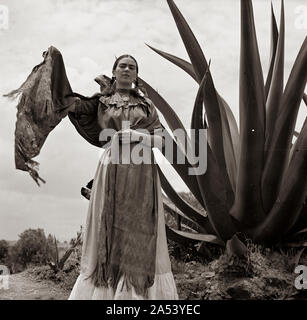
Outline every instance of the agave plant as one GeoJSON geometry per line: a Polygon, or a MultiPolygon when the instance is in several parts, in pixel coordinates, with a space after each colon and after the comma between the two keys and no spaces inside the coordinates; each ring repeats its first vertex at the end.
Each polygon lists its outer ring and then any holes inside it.
{"type": "MultiPolygon", "coordinates": [[[[206,214],[196,209],[186,202],[172,187],[160,169],[159,171],[162,187],[168,198],[164,203],[167,209],[181,216],[181,220],[192,232],[176,230],[167,226],[167,233],[170,238],[179,241],[199,240],[223,245],[238,233],[243,234],[256,243],[267,245],[278,244],[296,233],[307,232],[307,119],[300,133],[294,131],[298,112],[302,99],[306,102],[305,88],[307,76],[307,40],[304,41],[294,63],[285,88],[283,83],[285,26],[284,5],[282,0],[279,31],[272,6],[271,58],[265,83],[259,54],[251,0],[241,0],[240,91],[240,133],[231,109],[215,87],[208,63],[192,31],[173,0],[167,0],[169,6],[191,62],[151,47],[157,53],[188,73],[199,85],[191,120],[191,129],[208,129],[208,137],[206,141],[192,140],[174,110],[149,84],[142,80],[149,96],[163,115],[172,133],[180,127],[185,133],[185,141],[181,141],[166,130],[167,137],[172,140],[174,148],[172,165],[205,210],[206,214]],[[189,161],[186,150],[183,146],[191,144],[195,147],[199,143],[207,143],[207,171],[201,175],[188,175],[188,169],[194,167],[189,161]],[[185,156],[186,164],[175,163],[178,152],[185,156]],[[292,145],[293,134],[297,136],[296,143],[292,145]]],[[[170,157],[164,149],[163,153],[166,158],[170,157]]]]}
{"type": "Polygon", "coordinates": [[[53,271],[56,272],[63,270],[65,263],[78,245],[82,244],[82,225],[79,232],[77,232],[77,236],[76,239],[71,239],[73,240],[69,249],[65,251],[65,252],[61,258],[59,256],[59,251],[56,238],[54,235],[54,245],[55,251],[53,259],[53,261],[49,261],[48,264],[53,271]]]}

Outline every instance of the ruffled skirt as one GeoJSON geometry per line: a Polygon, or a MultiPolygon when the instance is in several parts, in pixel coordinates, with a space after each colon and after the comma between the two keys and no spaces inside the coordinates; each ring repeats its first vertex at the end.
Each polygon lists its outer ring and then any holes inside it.
{"type": "MultiPolygon", "coordinates": [[[[116,289],[95,286],[89,277],[94,270],[97,262],[98,234],[98,228],[99,214],[102,210],[104,201],[106,169],[107,165],[110,160],[110,148],[107,148],[102,155],[97,168],[92,189],[85,229],[83,239],[81,263],[81,271],[68,299],[73,300],[141,300],[145,299],[145,297],[137,295],[133,287],[129,290],[124,285],[124,275],[120,280],[116,289]]],[[[171,265],[167,245],[163,205],[160,180],[157,172],[157,177],[158,211],[157,243],[155,264],[156,263],[154,283],[148,290],[148,300],[177,300],[178,296],[175,281],[171,269],[171,265]]]]}

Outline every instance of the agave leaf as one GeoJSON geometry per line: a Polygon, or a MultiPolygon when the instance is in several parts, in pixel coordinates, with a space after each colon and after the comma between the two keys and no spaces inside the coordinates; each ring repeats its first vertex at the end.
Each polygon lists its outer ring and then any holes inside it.
{"type": "Polygon", "coordinates": [[[285,243],[285,246],[292,247],[296,247],[294,248],[301,247],[307,247],[307,241],[300,241],[302,242],[289,243],[285,243]]]}
{"type": "MultiPolygon", "coordinates": [[[[231,184],[234,191],[235,189],[237,174],[237,167],[239,152],[239,133],[236,121],[234,116],[230,108],[224,99],[216,91],[220,110],[221,114],[223,137],[224,154],[226,160],[227,170],[231,184]]],[[[197,78],[194,71],[192,64],[184,60],[149,46],[153,50],[173,63],[178,66],[185,71],[195,80],[200,83],[197,78]]]]}
{"type": "Polygon", "coordinates": [[[206,216],[195,208],[193,207],[183,199],[180,196],[172,187],[164,175],[162,171],[158,165],[157,167],[161,183],[161,185],[166,194],[175,205],[181,211],[188,217],[204,229],[209,233],[214,234],[215,232],[210,223],[208,216],[206,216]]]}
{"type": "Polygon", "coordinates": [[[205,90],[206,81],[208,80],[207,75],[208,77],[209,65],[208,68],[200,84],[197,95],[192,114],[191,125],[191,129],[197,130],[201,129],[205,129],[205,127],[207,127],[203,118],[203,102],[205,94],[205,90]]]}
{"type": "MultiPolygon", "coordinates": [[[[216,233],[221,239],[226,240],[232,237],[235,232],[235,228],[229,215],[229,208],[227,205],[227,201],[229,197],[228,191],[225,186],[225,181],[224,177],[209,145],[207,145],[207,155],[202,147],[197,152],[200,157],[207,157],[207,171],[203,174],[196,175],[200,190],[206,206],[209,219],[216,233]]],[[[203,129],[201,112],[204,95],[204,89],[206,77],[205,75],[200,86],[196,97],[191,126],[197,129],[203,129]]],[[[196,133],[195,138],[195,145],[196,147],[200,146],[199,136],[196,133]]]]}
{"type": "Polygon", "coordinates": [[[172,108],[163,98],[159,93],[155,90],[144,80],[140,78],[140,82],[145,88],[147,92],[149,97],[154,103],[156,107],[160,110],[164,117],[167,123],[171,129],[173,131],[179,128],[183,130],[186,134],[187,137],[187,134],[185,128],[182,123],[175,111],[172,108]]]}
{"type": "MultiPolygon", "coordinates": [[[[297,143],[297,138],[295,142],[293,145],[292,144],[290,151],[288,160],[288,164],[289,164],[293,156],[294,150],[296,149],[297,143]]],[[[296,137],[300,136],[299,135],[299,133],[295,131],[294,131],[293,135],[296,137]]],[[[307,121],[307,117],[306,116],[305,121],[303,125],[303,127],[305,126],[307,121]]]]}
{"type": "MultiPolygon", "coordinates": [[[[265,154],[269,148],[270,148],[278,114],[281,106],[281,102],[283,91],[284,64],[284,47],[285,29],[284,6],[283,0],[281,2],[280,32],[278,39],[277,49],[272,76],[272,78],[267,100],[266,111],[267,109],[266,118],[266,131],[265,154]]],[[[266,199],[266,195],[264,194],[263,202],[265,211],[269,210],[266,199]]]]}
{"type": "MultiPolygon", "coordinates": [[[[291,146],[289,158],[289,163],[292,158],[293,152],[295,150],[296,142],[291,146]]],[[[303,96],[303,100],[307,106],[307,97],[305,93],[303,96]],[[305,99],[306,96],[306,101],[305,99]]],[[[297,138],[299,136],[299,132],[298,132],[294,130],[293,135],[297,138]]],[[[307,117],[305,120],[306,122],[307,117]]]]}
{"type": "MultiPolygon", "coordinates": [[[[237,124],[234,116],[230,108],[224,99],[216,92],[221,113],[223,137],[224,154],[226,160],[227,170],[231,184],[234,191],[235,187],[237,175],[237,167],[239,151],[239,134],[237,124]]],[[[198,82],[194,73],[193,66],[189,62],[168,54],[164,52],[153,48],[148,46],[158,53],[167,59],[171,62],[175,64],[188,73],[192,78],[198,82]]]]}
{"type": "MultiPolygon", "coordinates": [[[[229,179],[224,151],[224,143],[227,139],[223,139],[222,123],[221,118],[219,102],[217,97],[217,93],[214,87],[210,74],[209,68],[210,64],[209,64],[199,88],[194,106],[191,123],[191,129],[197,130],[204,129],[204,121],[202,116],[203,110],[203,101],[205,105],[209,128],[208,130],[209,140],[209,145],[219,169],[221,178],[224,182],[226,194],[226,206],[230,209],[234,201],[234,193],[229,179]],[[210,81],[211,85],[208,85],[210,81]]],[[[199,142],[196,143],[196,147],[197,145],[199,142]]]]}
{"type": "Polygon", "coordinates": [[[205,205],[199,188],[197,178],[196,180],[196,175],[189,174],[189,171],[193,171],[193,166],[189,162],[181,148],[177,144],[169,133],[165,128],[164,131],[164,135],[166,140],[172,142],[172,151],[171,155],[169,151],[164,146],[162,149],[162,153],[164,156],[171,164],[182,179],[199,202],[205,209],[205,205]],[[182,165],[178,159],[183,159],[186,161],[182,165]]]}
{"type": "Polygon", "coordinates": [[[228,256],[230,256],[234,255],[240,258],[246,258],[248,254],[248,250],[244,243],[238,238],[236,234],[234,236],[226,242],[226,252],[228,256]]]}
{"type": "MultiPolygon", "coordinates": [[[[224,178],[228,196],[227,200],[227,204],[230,208],[234,200],[234,195],[228,174],[224,150],[222,124],[221,117],[221,113],[216,91],[213,82],[211,75],[209,70],[208,77],[208,81],[206,81],[205,89],[204,102],[207,114],[209,128],[208,129],[209,143],[224,178]]],[[[172,0],[168,0],[168,4],[169,6],[186,49],[189,56],[198,81],[200,82],[208,69],[208,65],[205,57],[192,31],[181,13],[172,0]]]]}
{"type": "Polygon", "coordinates": [[[55,253],[55,263],[56,267],[58,267],[59,261],[59,253],[58,249],[57,240],[55,236],[54,237],[55,253]]]}
{"type": "Polygon", "coordinates": [[[190,228],[195,232],[204,233],[202,234],[207,234],[208,232],[203,228],[197,224],[192,220],[186,216],[173,204],[164,198],[163,201],[164,209],[168,211],[175,219],[179,216],[181,220],[181,223],[190,228]]]}
{"type": "Polygon", "coordinates": [[[292,236],[294,236],[305,233],[307,233],[307,228],[305,228],[297,232],[292,236]]]}
{"type": "Polygon", "coordinates": [[[293,236],[294,238],[297,236],[302,235],[306,232],[307,235],[307,195],[304,203],[297,218],[295,223],[291,229],[287,232],[287,237],[289,234],[289,236],[292,240],[293,236]]]}
{"type": "Polygon", "coordinates": [[[271,47],[270,60],[270,64],[268,73],[265,85],[265,99],[267,100],[268,95],[271,83],[273,70],[274,66],[276,52],[278,39],[278,30],[275,16],[272,3],[271,4],[271,47]]]}
{"type": "Polygon", "coordinates": [[[155,48],[149,45],[147,45],[148,47],[166,59],[179,67],[189,74],[196,82],[197,80],[197,78],[194,71],[192,64],[180,58],[162,51],[155,48]]]}
{"type": "Polygon", "coordinates": [[[179,242],[185,244],[190,244],[192,240],[193,241],[197,241],[195,242],[202,241],[221,246],[225,246],[225,243],[214,235],[202,234],[196,233],[192,233],[176,230],[166,225],[166,233],[168,238],[177,242],[179,242]]]}
{"type": "Polygon", "coordinates": [[[235,202],[231,212],[232,216],[247,226],[253,226],[264,218],[264,214],[261,202],[261,178],[263,166],[264,151],[265,123],[265,103],[263,77],[258,48],[251,0],[241,0],[241,41],[240,64],[240,157],[235,202]]]}
{"type": "Polygon", "coordinates": [[[254,239],[257,241],[265,243],[275,243],[281,239],[294,225],[299,217],[307,195],[307,179],[301,178],[307,176],[307,160],[306,162],[307,154],[307,121],[306,121],[297,139],[296,148],[290,163],[286,171],[284,181],[287,182],[282,184],[278,197],[274,205],[269,214],[262,224],[255,230],[254,239]]]}
{"type": "Polygon", "coordinates": [[[150,98],[154,103],[156,107],[160,110],[164,117],[167,123],[172,131],[173,132],[179,128],[184,135],[176,135],[176,141],[184,151],[187,156],[191,154],[190,150],[191,142],[186,130],[181,121],[176,113],[160,94],[155,90],[143,79],[139,78],[141,83],[145,88],[150,98]]]}
{"type": "Polygon", "coordinates": [[[191,162],[189,157],[192,153],[191,151],[191,141],[182,123],[175,112],[163,98],[144,80],[140,79],[141,84],[144,86],[150,98],[154,103],[156,107],[160,110],[172,131],[174,131],[177,129],[181,129],[184,134],[183,140],[179,134],[176,143],[169,133],[165,129],[164,132],[166,136],[165,138],[173,142],[173,153],[170,157],[164,148],[162,153],[173,166],[177,172],[190,189],[193,194],[200,203],[205,207],[198,185],[195,175],[189,175],[188,170],[192,168],[191,162]],[[185,164],[180,164],[176,161],[178,152],[181,158],[185,158],[188,165],[187,167],[185,164]]]}
{"type": "Polygon", "coordinates": [[[218,97],[219,105],[221,113],[222,124],[223,138],[223,144],[226,163],[228,175],[230,180],[233,191],[235,192],[236,188],[237,176],[237,169],[239,153],[239,146],[240,140],[239,133],[236,121],[230,108],[225,100],[217,93],[218,97]]]}
{"type": "Polygon", "coordinates": [[[277,119],[270,149],[268,151],[262,179],[262,191],[266,198],[266,207],[272,207],[276,199],[281,183],[284,171],[288,163],[288,159],[295,125],[300,104],[303,96],[307,78],[307,37],[306,37],[298,54],[292,69],[283,94],[281,104],[279,115],[277,119]]]}
{"type": "MultiPolygon", "coordinates": [[[[210,108],[208,123],[209,123],[209,130],[208,134],[213,140],[210,144],[217,159],[218,160],[225,175],[226,183],[229,187],[230,182],[226,180],[231,180],[231,186],[234,192],[237,173],[236,174],[237,161],[234,159],[239,155],[233,156],[237,151],[233,144],[238,143],[231,140],[235,137],[229,133],[230,128],[237,128],[236,123],[234,127],[233,123],[229,124],[229,122],[235,122],[235,120],[231,110],[223,99],[219,96],[214,87],[210,73],[209,75],[208,84],[209,100],[205,101],[206,109],[210,108]],[[220,143],[222,139],[224,143],[220,143]]],[[[153,50],[181,68],[185,71],[195,80],[200,83],[208,67],[205,57],[193,33],[179,10],[176,6],[173,1],[168,1],[169,5],[181,36],[188,53],[192,62],[193,66],[186,61],[170,55],[159,50],[152,48],[153,50]]],[[[238,130],[236,134],[233,130],[233,133],[238,136],[238,130]]],[[[233,203],[233,199],[229,202],[233,203]]]]}
{"type": "Polygon", "coordinates": [[[207,157],[207,170],[205,174],[196,176],[199,184],[200,190],[204,200],[207,210],[208,217],[210,222],[214,229],[216,234],[222,239],[225,240],[229,239],[234,234],[236,230],[230,215],[229,214],[229,209],[226,204],[227,193],[226,192],[223,177],[220,176],[220,171],[215,160],[212,152],[209,146],[207,148],[208,159],[207,157]]]}
{"type": "MultiPolygon", "coordinates": [[[[293,153],[296,147],[296,142],[297,142],[296,140],[294,144],[292,144],[290,151],[288,160],[288,164],[289,164],[293,156],[293,153]]],[[[295,134],[294,135],[295,137],[295,134]]]]}
{"type": "Polygon", "coordinates": [[[177,27],[186,49],[189,56],[199,83],[201,81],[204,75],[208,66],[204,55],[193,33],[190,28],[185,19],[175,4],[173,0],[167,0],[169,6],[177,27]]]}
{"type": "MultiPolygon", "coordinates": [[[[228,123],[230,130],[231,134],[231,138],[235,152],[236,162],[238,162],[239,148],[239,133],[237,124],[234,116],[230,108],[225,100],[221,97],[216,90],[218,99],[219,105],[223,107],[221,117],[222,115],[222,121],[224,121],[223,126],[223,138],[227,133],[224,132],[224,128],[228,128],[227,123],[228,123]]],[[[184,60],[161,51],[150,46],[149,47],[159,54],[167,59],[171,62],[178,66],[183,70],[187,72],[194,80],[200,84],[201,81],[196,78],[192,64],[184,60]],[[193,74],[191,73],[193,69],[193,74]]],[[[227,152],[225,152],[226,157],[227,152]]]]}

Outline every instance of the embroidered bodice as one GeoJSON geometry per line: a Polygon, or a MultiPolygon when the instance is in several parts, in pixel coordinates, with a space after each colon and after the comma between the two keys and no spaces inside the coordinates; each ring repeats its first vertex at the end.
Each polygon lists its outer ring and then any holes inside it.
{"type": "Polygon", "coordinates": [[[97,114],[97,120],[102,130],[103,129],[114,129],[117,131],[122,129],[122,121],[129,121],[131,126],[135,128],[145,120],[149,120],[148,117],[152,117],[152,122],[157,122],[154,128],[161,128],[156,109],[150,99],[139,95],[132,95],[131,93],[128,101],[125,97],[116,91],[112,96],[99,96],[99,95],[87,100],[81,100],[81,103],[76,108],[75,113],[77,117],[82,117],[82,115],[88,115],[97,114]]]}

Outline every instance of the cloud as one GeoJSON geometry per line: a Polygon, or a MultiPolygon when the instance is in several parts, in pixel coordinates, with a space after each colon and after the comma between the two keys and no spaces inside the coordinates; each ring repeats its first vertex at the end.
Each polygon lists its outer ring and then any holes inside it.
{"type": "Polygon", "coordinates": [[[68,199],[49,196],[42,193],[30,194],[2,190],[0,196],[1,206],[7,210],[1,213],[1,220],[6,222],[0,224],[0,238],[3,239],[13,240],[17,239],[17,235],[21,233],[28,228],[43,228],[46,234],[55,234],[60,240],[68,240],[75,236],[81,225],[85,225],[88,201],[80,199],[79,201],[72,199],[68,199]]]}

